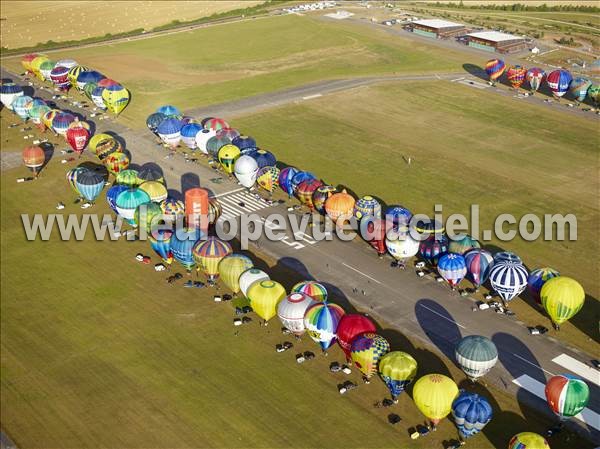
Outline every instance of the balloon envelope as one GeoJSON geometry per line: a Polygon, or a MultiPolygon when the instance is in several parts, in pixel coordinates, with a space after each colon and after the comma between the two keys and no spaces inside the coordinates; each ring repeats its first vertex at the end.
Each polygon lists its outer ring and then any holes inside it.
{"type": "Polygon", "coordinates": [[[294,285],[291,290],[293,292],[297,292],[305,294],[311,297],[316,301],[322,302],[327,300],[327,291],[325,287],[321,284],[315,281],[303,281],[294,285]]]}
{"type": "Polygon", "coordinates": [[[450,413],[453,402],[458,394],[458,388],[453,380],[448,377],[441,374],[428,374],[418,379],[413,388],[413,399],[415,404],[422,414],[436,424],[450,413]]]}
{"type": "Polygon", "coordinates": [[[285,289],[280,283],[270,280],[257,281],[253,283],[247,291],[247,296],[253,309],[260,317],[266,321],[270,320],[276,313],[278,303],[287,295],[285,289]]]}
{"type": "Polygon", "coordinates": [[[478,289],[483,283],[487,281],[490,272],[494,262],[491,253],[483,249],[477,248],[471,250],[464,254],[467,270],[466,278],[478,289]]]}
{"type": "Polygon", "coordinates": [[[227,242],[221,240],[216,237],[211,236],[204,240],[197,241],[192,250],[193,256],[197,264],[204,272],[209,280],[212,281],[216,280],[219,276],[219,264],[224,258],[232,253],[231,245],[227,242]]]}
{"type": "Polygon", "coordinates": [[[248,297],[248,290],[254,283],[270,279],[267,273],[259,269],[255,268],[251,268],[243,272],[240,276],[238,281],[239,283],[240,289],[244,296],[248,297]]]}
{"type": "Polygon", "coordinates": [[[492,287],[505,302],[509,302],[521,293],[526,288],[528,275],[527,269],[521,263],[505,262],[497,262],[491,269],[489,278],[492,287]]]}
{"type": "Polygon", "coordinates": [[[550,449],[550,446],[544,438],[538,434],[530,432],[521,432],[511,438],[508,445],[508,449],[550,449]]]}
{"type": "Polygon", "coordinates": [[[375,333],[377,329],[374,323],[366,316],[359,314],[345,314],[341,318],[337,328],[337,340],[339,344],[346,356],[347,360],[351,360],[351,345],[353,340],[359,335],[363,333],[375,333]]]}
{"type": "Polygon", "coordinates": [[[305,332],[304,317],[307,309],[311,306],[316,303],[311,297],[302,293],[293,292],[278,303],[277,310],[278,317],[285,328],[297,335],[301,335],[305,332]]]}
{"type": "Polygon", "coordinates": [[[452,404],[452,414],[460,434],[464,438],[468,438],[478,433],[491,421],[493,414],[493,410],[491,405],[484,397],[474,393],[470,393],[463,390],[452,404]]]}
{"type": "Polygon", "coordinates": [[[446,253],[440,257],[437,268],[439,273],[444,280],[453,287],[457,286],[467,273],[467,269],[465,259],[462,255],[454,253],[446,253]]]}
{"type": "Polygon", "coordinates": [[[590,393],[588,385],[581,379],[575,376],[565,374],[551,377],[546,384],[545,393],[548,404],[554,413],[563,418],[571,417],[579,414],[587,405],[589,401],[590,393]]]}
{"type": "Polygon", "coordinates": [[[571,318],[580,311],[584,304],[585,300],[585,293],[583,288],[578,282],[571,278],[563,276],[559,276],[548,280],[543,286],[540,293],[541,301],[542,305],[554,323],[560,325],[571,318]]]}
{"type": "Polygon", "coordinates": [[[556,270],[552,268],[548,267],[544,267],[531,271],[528,277],[527,284],[528,290],[537,303],[541,303],[540,293],[543,286],[549,279],[560,276],[560,273],[556,270]]]}
{"type": "Polygon", "coordinates": [[[336,333],[339,322],[345,313],[341,306],[332,303],[322,302],[317,302],[306,309],[304,320],[304,325],[310,337],[321,346],[322,350],[326,350],[336,341],[336,333]]]}
{"type": "Polygon", "coordinates": [[[379,374],[390,391],[391,395],[394,400],[402,393],[415,377],[417,372],[417,361],[410,355],[401,351],[392,351],[383,356],[379,362],[379,374]]]}
{"type": "Polygon", "coordinates": [[[471,335],[465,337],[458,342],[455,348],[455,357],[459,366],[467,376],[472,380],[476,380],[489,372],[495,365],[498,359],[498,352],[494,343],[487,337],[475,335],[471,335]]]}
{"type": "Polygon", "coordinates": [[[351,349],[350,351],[352,360],[367,379],[377,372],[379,362],[382,357],[389,352],[390,348],[389,342],[381,336],[375,333],[364,333],[355,337],[351,344],[351,349]]]}

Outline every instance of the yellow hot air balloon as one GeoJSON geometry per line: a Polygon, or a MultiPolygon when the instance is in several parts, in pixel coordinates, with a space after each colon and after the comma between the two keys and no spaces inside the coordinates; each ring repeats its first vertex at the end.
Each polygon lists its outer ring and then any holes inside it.
{"type": "Polygon", "coordinates": [[[222,259],[232,253],[231,245],[227,242],[221,240],[216,237],[210,236],[205,240],[201,239],[196,242],[191,250],[199,269],[202,269],[211,283],[215,282],[218,278],[220,274],[218,266],[222,259]]]}
{"type": "Polygon", "coordinates": [[[538,434],[531,432],[522,432],[512,437],[508,445],[508,449],[551,449],[545,438],[544,438],[538,434]]]}
{"type": "Polygon", "coordinates": [[[230,254],[224,258],[219,262],[218,269],[221,279],[226,286],[236,295],[240,290],[239,277],[245,271],[253,267],[252,260],[247,256],[240,254],[230,254]]]}
{"type": "Polygon", "coordinates": [[[435,426],[438,422],[449,414],[451,410],[452,403],[458,394],[458,388],[455,382],[447,376],[439,374],[429,374],[418,379],[413,388],[413,399],[417,407],[435,426]]]}
{"type": "Polygon", "coordinates": [[[284,287],[277,282],[270,280],[263,280],[265,281],[256,282],[249,287],[247,294],[247,296],[254,311],[262,318],[267,321],[276,315],[277,304],[286,296],[286,291],[284,287]]]}
{"type": "Polygon", "coordinates": [[[40,70],[41,66],[44,62],[49,61],[49,58],[44,55],[40,55],[31,61],[30,65],[31,69],[36,76],[41,80],[43,81],[44,80],[44,76],[42,75],[40,70]]]}
{"type": "Polygon", "coordinates": [[[77,65],[71,68],[70,68],[68,72],[67,77],[73,87],[78,88],[77,79],[80,73],[85,71],[89,71],[90,70],[87,66],[77,65]]]}
{"type": "Polygon", "coordinates": [[[219,149],[218,154],[218,159],[224,171],[229,174],[232,174],[233,172],[235,162],[240,155],[240,149],[236,146],[232,144],[226,144],[219,149]]]}
{"type": "Polygon", "coordinates": [[[167,188],[161,183],[157,181],[145,181],[138,187],[149,195],[152,202],[159,203],[167,198],[168,194],[167,188]]]}
{"type": "Polygon", "coordinates": [[[559,276],[549,280],[544,284],[540,293],[541,302],[544,308],[552,320],[556,325],[560,325],[574,316],[583,307],[585,300],[585,293],[583,288],[578,282],[571,278],[563,276],[559,276]]]}
{"type": "Polygon", "coordinates": [[[109,111],[115,114],[119,115],[128,104],[130,100],[130,94],[128,90],[122,86],[118,84],[114,85],[108,86],[102,91],[102,98],[107,107],[109,111]]]}

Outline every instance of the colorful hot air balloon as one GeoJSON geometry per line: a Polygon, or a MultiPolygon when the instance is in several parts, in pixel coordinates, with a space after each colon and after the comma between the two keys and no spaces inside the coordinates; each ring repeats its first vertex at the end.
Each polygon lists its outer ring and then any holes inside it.
{"type": "Polygon", "coordinates": [[[536,269],[530,272],[527,282],[528,291],[538,304],[542,303],[541,302],[540,293],[542,288],[546,281],[553,278],[560,276],[559,272],[552,268],[547,267],[543,268],[536,269]]]}
{"type": "Polygon", "coordinates": [[[149,130],[154,133],[155,133],[156,135],[158,126],[168,117],[166,115],[159,112],[157,112],[149,115],[146,120],[146,124],[149,130]]]}
{"type": "Polygon", "coordinates": [[[66,173],[66,178],[69,183],[70,186],[75,193],[81,198],[81,194],[78,189],[77,184],[77,178],[78,174],[83,172],[84,171],[88,170],[86,167],[82,166],[78,166],[73,168],[66,173]]]}
{"type": "Polygon", "coordinates": [[[30,169],[33,173],[36,178],[38,177],[39,171],[45,162],[45,153],[43,149],[36,145],[34,146],[29,146],[24,149],[22,153],[22,158],[24,165],[30,169]]]}
{"type": "Polygon", "coordinates": [[[438,220],[427,217],[411,220],[411,225],[417,233],[424,235],[441,234],[445,231],[444,224],[438,220]]]}
{"type": "Polygon", "coordinates": [[[386,208],[385,213],[385,217],[387,221],[391,222],[394,229],[396,230],[407,227],[409,225],[413,215],[411,211],[403,206],[398,205],[396,206],[390,206],[386,208]]]}
{"type": "Polygon", "coordinates": [[[120,151],[115,151],[107,155],[103,160],[104,164],[110,173],[116,176],[117,173],[128,168],[130,161],[128,155],[120,151]]]}
{"type": "Polygon", "coordinates": [[[277,305],[286,295],[285,288],[277,282],[270,280],[261,280],[263,281],[254,282],[249,288],[247,292],[247,296],[254,311],[266,322],[276,315],[277,305]]]}
{"type": "Polygon", "coordinates": [[[164,230],[158,229],[149,234],[149,241],[152,248],[159,257],[161,257],[163,263],[167,264],[169,267],[171,264],[173,259],[173,255],[171,249],[171,240],[173,235],[173,231],[169,230],[164,230]]]}
{"type": "Polygon", "coordinates": [[[246,155],[242,155],[235,161],[234,168],[234,173],[236,177],[242,186],[248,188],[252,187],[256,181],[258,172],[258,166],[254,158],[250,156],[246,155]]]}
{"type": "Polygon", "coordinates": [[[52,122],[54,118],[60,111],[61,110],[55,109],[51,109],[51,110],[46,112],[42,117],[42,122],[45,126],[48,129],[52,129],[52,122]]]}
{"type": "Polygon", "coordinates": [[[578,282],[571,278],[563,276],[559,276],[548,280],[543,286],[540,293],[541,301],[542,305],[551,319],[556,325],[560,325],[571,318],[581,310],[585,301],[585,293],[583,288],[578,282]]]}
{"type": "Polygon", "coordinates": [[[210,236],[205,240],[199,240],[192,249],[193,256],[199,268],[203,270],[206,275],[209,282],[213,283],[219,278],[219,264],[223,258],[233,253],[230,244],[215,237],[210,236]]]}
{"type": "Polygon", "coordinates": [[[569,89],[569,86],[572,80],[572,75],[568,71],[561,69],[550,72],[547,76],[546,81],[554,96],[558,98],[562,97],[569,89]]]}
{"type": "Polygon", "coordinates": [[[489,279],[492,287],[506,303],[510,301],[521,293],[527,285],[528,271],[522,264],[500,261],[502,262],[495,263],[490,272],[489,279]]]}
{"type": "Polygon", "coordinates": [[[460,238],[454,239],[450,239],[448,247],[448,252],[464,255],[467,252],[473,249],[480,248],[480,244],[477,240],[470,236],[465,234],[460,238]]]}
{"type": "Polygon", "coordinates": [[[306,309],[304,320],[304,325],[310,337],[321,346],[322,350],[325,351],[335,343],[338,324],[345,312],[341,306],[326,301],[316,303],[306,309]]]}
{"type": "Polygon", "coordinates": [[[267,273],[261,270],[255,268],[251,268],[243,272],[240,276],[238,282],[239,282],[240,290],[244,296],[248,297],[248,290],[254,283],[270,279],[267,273]]]}
{"type": "Polygon", "coordinates": [[[511,252],[505,251],[501,252],[499,252],[495,254],[494,253],[493,259],[494,263],[507,262],[515,263],[518,264],[522,264],[522,259],[516,254],[511,252]]]}
{"type": "Polygon", "coordinates": [[[364,217],[381,217],[381,206],[379,202],[371,196],[368,195],[363,197],[356,201],[353,212],[355,217],[360,220],[364,217]]]}
{"type": "Polygon", "coordinates": [[[471,335],[463,338],[458,342],[455,348],[455,358],[459,366],[470,380],[474,381],[488,373],[495,365],[498,359],[498,352],[494,343],[487,337],[475,335],[471,335]]]}
{"type": "Polygon", "coordinates": [[[168,194],[167,187],[166,189],[165,185],[157,181],[145,181],[139,185],[139,188],[144,191],[149,195],[152,202],[156,203],[160,203],[167,198],[168,194]]]}
{"type": "Polygon", "coordinates": [[[84,149],[88,142],[90,137],[90,133],[88,129],[83,125],[79,122],[73,122],[66,131],[65,137],[67,141],[73,150],[79,155],[83,154],[84,149]]]}
{"type": "Polygon", "coordinates": [[[295,192],[296,196],[302,204],[312,210],[314,209],[313,200],[312,200],[314,192],[320,187],[324,185],[320,180],[314,179],[310,179],[304,181],[299,184],[295,192]]]}
{"type": "Polygon", "coordinates": [[[593,102],[596,107],[600,102],[600,85],[594,84],[588,89],[587,95],[593,102]]]}
{"type": "Polygon", "coordinates": [[[31,53],[33,54],[28,54],[24,55],[21,59],[21,63],[26,72],[31,72],[32,70],[31,66],[31,62],[39,55],[35,53],[31,53]]]}
{"type": "Polygon", "coordinates": [[[227,145],[232,145],[230,139],[226,137],[222,137],[220,138],[215,135],[208,140],[206,144],[206,148],[208,155],[218,160],[218,155],[221,148],[227,145]]]}
{"type": "MultiPolygon", "coordinates": [[[[91,82],[85,84],[82,90],[87,97],[93,101],[92,96],[92,94],[93,90],[97,88],[99,86],[95,83],[91,82]]],[[[105,106],[103,100],[102,102],[102,106],[101,106],[104,110],[105,106]]]]}
{"type": "Polygon", "coordinates": [[[440,257],[448,251],[448,240],[445,234],[432,234],[424,240],[420,242],[419,253],[424,260],[433,266],[436,266],[440,257]]]}
{"type": "Polygon", "coordinates": [[[45,62],[49,60],[49,58],[44,55],[38,55],[37,57],[32,60],[30,64],[32,71],[36,76],[39,79],[43,81],[44,77],[41,72],[41,65],[45,62]]]}
{"type": "Polygon", "coordinates": [[[136,226],[148,234],[152,233],[152,230],[161,224],[162,220],[162,210],[158,204],[151,202],[139,205],[134,212],[134,221],[136,226]]]}
{"type": "Polygon", "coordinates": [[[87,201],[92,202],[96,199],[104,187],[105,183],[105,180],[103,176],[95,170],[89,170],[89,169],[77,173],[76,183],[77,189],[81,196],[87,201]]]}
{"type": "Polygon", "coordinates": [[[130,94],[128,90],[121,85],[113,85],[105,87],[102,93],[102,98],[104,101],[104,103],[109,111],[117,115],[121,113],[125,108],[128,104],[130,100],[130,94]]]}
{"type": "Polygon", "coordinates": [[[313,298],[315,301],[322,302],[327,300],[327,291],[325,287],[321,284],[315,281],[303,281],[294,285],[291,290],[293,292],[297,292],[305,294],[313,298]]]}
{"type": "Polygon", "coordinates": [[[471,250],[464,254],[467,270],[467,279],[475,286],[476,290],[487,280],[494,262],[491,253],[485,250],[478,248],[471,250]]]}
{"type": "Polygon", "coordinates": [[[113,212],[117,213],[116,204],[116,200],[119,194],[129,189],[130,187],[126,185],[116,184],[107,189],[106,196],[107,202],[109,206],[113,212]]]}
{"type": "Polygon", "coordinates": [[[199,228],[185,228],[183,229],[177,229],[171,239],[171,250],[174,259],[182,265],[189,273],[196,264],[192,251],[197,241],[201,239],[203,235],[199,228]]]}
{"type": "Polygon", "coordinates": [[[390,348],[389,342],[383,337],[375,333],[364,333],[355,337],[351,344],[350,352],[352,360],[362,373],[366,379],[370,379],[378,370],[378,363],[383,356],[389,352],[390,348]]]}
{"type": "Polygon", "coordinates": [[[235,146],[231,144],[226,144],[219,149],[218,154],[218,159],[224,172],[230,175],[233,173],[236,160],[240,155],[240,150],[235,146]]]}
{"type": "Polygon", "coordinates": [[[239,148],[243,155],[248,152],[257,148],[256,140],[249,136],[241,135],[232,139],[232,143],[239,148]]]}
{"type": "Polygon", "coordinates": [[[465,276],[467,272],[467,268],[465,259],[462,255],[454,253],[446,253],[439,258],[437,268],[440,275],[453,289],[456,287],[465,276]]]}
{"type": "Polygon", "coordinates": [[[167,198],[160,203],[160,204],[164,217],[165,221],[175,223],[179,219],[182,223],[185,216],[185,207],[183,202],[179,200],[172,198],[167,198]]]}
{"type": "Polygon", "coordinates": [[[22,87],[14,83],[2,83],[0,86],[0,101],[7,109],[12,110],[12,104],[16,97],[25,95],[22,87]]]}
{"type": "Polygon", "coordinates": [[[584,101],[587,95],[587,93],[592,84],[588,79],[580,77],[575,77],[571,82],[569,87],[569,91],[576,101],[580,103],[584,101]]]}
{"type": "Polygon", "coordinates": [[[545,72],[540,68],[533,67],[527,71],[526,78],[533,93],[537,92],[543,81],[545,76],[545,72]]]}
{"type": "Polygon", "coordinates": [[[526,77],[527,71],[525,68],[519,65],[515,65],[508,68],[506,72],[507,78],[511,84],[514,89],[518,89],[524,82],[526,77]]]}
{"type": "Polygon", "coordinates": [[[138,173],[137,170],[131,169],[125,169],[127,170],[122,170],[116,174],[116,180],[117,184],[125,185],[130,187],[134,187],[139,185],[138,173]]]}
{"type": "Polygon", "coordinates": [[[55,116],[52,121],[52,128],[56,133],[65,137],[70,125],[75,121],[75,116],[72,114],[64,112],[58,112],[55,116]]]}
{"type": "Polygon", "coordinates": [[[550,446],[544,438],[538,434],[530,432],[521,432],[511,438],[508,445],[508,449],[550,449],[550,446]]]}
{"type": "Polygon", "coordinates": [[[325,214],[325,203],[328,198],[333,194],[338,192],[334,186],[328,185],[320,185],[314,192],[312,196],[312,203],[315,210],[321,214],[325,214]]]}
{"type": "Polygon", "coordinates": [[[339,219],[349,219],[353,213],[355,203],[355,199],[344,189],[343,191],[332,195],[325,203],[325,210],[330,219],[335,222],[339,219]]]}
{"type": "Polygon", "coordinates": [[[281,189],[291,197],[294,193],[292,182],[293,178],[300,171],[293,167],[286,167],[280,171],[279,177],[278,179],[278,183],[281,189]]]}
{"type": "Polygon", "coordinates": [[[590,393],[588,385],[581,379],[575,376],[567,374],[552,376],[546,383],[545,394],[548,404],[554,413],[563,419],[575,416],[582,412],[589,402],[590,393]]]}
{"type": "Polygon", "coordinates": [[[166,116],[171,116],[173,117],[182,115],[180,111],[177,107],[170,105],[164,105],[160,107],[159,107],[156,112],[162,114],[166,116]]]}
{"type": "Polygon", "coordinates": [[[81,71],[77,77],[77,89],[82,90],[87,83],[93,83],[97,84],[101,79],[105,78],[105,76],[98,72],[94,70],[90,70],[86,71],[81,71]]]}
{"type": "Polygon", "coordinates": [[[383,356],[379,362],[379,373],[390,392],[393,400],[396,402],[399,395],[403,392],[416,376],[417,370],[417,361],[410,355],[401,351],[392,351],[383,356]]]}
{"type": "MultiPolygon", "coordinates": [[[[90,92],[90,98],[95,105],[102,110],[107,110],[108,106],[105,101],[103,95],[106,88],[101,86],[95,86],[90,92]]],[[[83,88],[85,92],[85,90],[88,85],[83,88]]]]}
{"type": "Polygon", "coordinates": [[[50,107],[44,104],[45,105],[35,105],[29,110],[29,114],[33,122],[40,130],[45,131],[46,127],[43,119],[46,114],[51,111],[50,107]]]}
{"type": "Polygon", "coordinates": [[[68,78],[70,82],[70,83],[73,87],[78,88],[77,80],[80,73],[91,70],[89,68],[81,65],[77,65],[70,68],[68,74],[68,78]]]}
{"type": "Polygon", "coordinates": [[[365,333],[375,333],[377,329],[371,319],[364,315],[358,314],[344,314],[339,322],[336,333],[339,346],[340,346],[345,354],[348,361],[351,361],[351,345],[354,339],[359,335],[365,333]]]}
{"type": "Polygon", "coordinates": [[[468,438],[478,433],[491,421],[493,414],[493,410],[491,405],[484,397],[477,394],[468,392],[462,390],[452,405],[452,414],[462,439],[468,438]]]}
{"type": "Polygon", "coordinates": [[[225,128],[230,128],[229,124],[224,120],[220,118],[211,118],[208,120],[203,124],[205,129],[211,129],[215,131],[218,131],[225,128]]]}
{"type": "Polygon", "coordinates": [[[208,204],[208,225],[214,225],[222,214],[222,207],[219,201],[215,198],[210,198],[208,204]]]}
{"type": "Polygon", "coordinates": [[[292,177],[290,183],[292,194],[296,194],[295,193],[299,185],[304,181],[311,179],[316,179],[316,176],[309,172],[299,171],[292,177]]]}
{"type": "Polygon", "coordinates": [[[253,263],[251,259],[245,255],[233,253],[225,257],[219,262],[218,269],[220,278],[227,287],[236,295],[240,290],[239,279],[242,273],[252,268],[253,267],[253,263]]]}
{"type": "Polygon", "coordinates": [[[492,59],[486,62],[485,70],[488,76],[489,76],[490,82],[494,83],[504,72],[506,66],[503,60],[497,59],[492,59]]]}
{"type": "Polygon", "coordinates": [[[277,188],[278,184],[278,180],[280,171],[277,167],[273,166],[265,166],[258,169],[256,176],[256,181],[260,187],[271,193],[277,188]]]}
{"type": "Polygon", "coordinates": [[[43,79],[43,80],[50,81],[51,79],[50,75],[55,66],[55,61],[47,60],[40,65],[40,73],[43,79]]]}
{"type": "Polygon", "coordinates": [[[138,188],[131,188],[119,194],[116,199],[116,210],[117,214],[126,220],[132,226],[136,225],[135,218],[134,218],[136,209],[141,205],[151,202],[148,194],[138,188]]]}
{"type": "Polygon", "coordinates": [[[451,410],[452,404],[458,394],[458,388],[454,381],[448,377],[441,374],[428,374],[418,379],[413,388],[413,399],[415,404],[422,414],[430,420],[435,427],[440,420],[447,416],[451,410]]]}
{"type": "Polygon", "coordinates": [[[305,332],[304,319],[306,310],[311,306],[316,303],[311,297],[302,293],[293,292],[278,303],[277,310],[278,317],[285,328],[297,335],[301,335],[305,332]]]}
{"type": "Polygon", "coordinates": [[[203,130],[202,126],[197,123],[189,123],[182,126],[180,133],[182,142],[189,148],[193,150],[197,149],[196,137],[199,132],[203,130]]]}
{"type": "Polygon", "coordinates": [[[21,119],[25,121],[29,118],[28,111],[28,105],[34,100],[30,96],[22,95],[13,99],[11,105],[12,109],[21,119]]]}

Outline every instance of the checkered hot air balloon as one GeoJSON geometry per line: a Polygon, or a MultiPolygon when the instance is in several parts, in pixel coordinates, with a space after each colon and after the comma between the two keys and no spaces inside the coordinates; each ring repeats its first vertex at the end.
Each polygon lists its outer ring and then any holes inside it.
{"type": "Polygon", "coordinates": [[[537,303],[541,303],[540,293],[543,286],[547,281],[555,277],[560,276],[560,274],[557,270],[547,267],[534,269],[529,275],[527,282],[528,290],[537,303]]]}
{"type": "Polygon", "coordinates": [[[491,82],[494,82],[504,73],[506,66],[503,60],[499,59],[492,59],[487,62],[485,66],[485,70],[488,75],[491,82]]]}
{"type": "Polygon", "coordinates": [[[355,337],[351,344],[350,354],[355,366],[360,370],[366,379],[370,379],[373,374],[377,373],[379,361],[386,354],[390,351],[390,343],[383,337],[374,333],[364,333],[355,337]]]}
{"type": "Polygon", "coordinates": [[[313,195],[316,190],[323,185],[322,181],[315,179],[309,179],[300,183],[297,188],[295,193],[300,202],[305,206],[312,210],[314,209],[313,199],[313,195]]]}
{"type": "Polygon", "coordinates": [[[545,394],[548,404],[554,413],[558,415],[561,419],[572,417],[582,412],[589,402],[590,393],[588,385],[581,379],[575,376],[567,374],[562,374],[551,377],[547,382],[545,389],[545,394]]]}
{"type": "Polygon", "coordinates": [[[316,343],[320,345],[324,352],[336,342],[336,333],[338,325],[342,317],[345,313],[342,307],[338,305],[324,301],[312,305],[306,310],[304,318],[304,325],[308,334],[316,343]]]}
{"type": "Polygon", "coordinates": [[[467,270],[466,278],[475,286],[477,291],[481,285],[487,281],[494,262],[492,255],[487,251],[481,248],[477,248],[471,250],[464,254],[467,270]]]}
{"type": "Polygon", "coordinates": [[[280,172],[278,168],[274,166],[266,166],[258,169],[256,177],[256,181],[260,187],[271,193],[276,189],[278,185],[278,181],[280,172]]]}
{"type": "Polygon", "coordinates": [[[531,68],[527,71],[526,78],[529,84],[530,88],[533,93],[537,92],[543,81],[545,77],[545,72],[540,68],[535,67],[531,68]]]}
{"type": "Polygon", "coordinates": [[[505,302],[509,302],[521,293],[527,287],[528,270],[520,263],[507,262],[501,261],[494,264],[490,272],[489,279],[492,287],[505,302]]]}
{"type": "Polygon", "coordinates": [[[336,333],[337,337],[337,342],[345,354],[348,361],[351,361],[351,345],[354,339],[359,335],[365,333],[375,333],[377,329],[375,325],[371,319],[365,315],[353,313],[355,314],[345,314],[341,319],[338,325],[336,333]]]}
{"type": "Polygon", "coordinates": [[[293,292],[297,292],[305,294],[311,297],[316,301],[322,302],[327,300],[327,291],[325,287],[321,284],[315,281],[303,281],[294,285],[291,290],[293,292]]]}
{"type": "Polygon", "coordinates": [[[572,75],[566,70],[560,69],[551,72],[547,75],[546,80],[547,83],[554,96],[558,98],[564,96],[566,92],[568,92],[570,84],[572,80],[572,75]]]}
{"type": "Polygon", "coordinates": [[[519,65],[509,67],[506,73],[508,79],[514,89],[518,89],[524,82],[526,78],[527,70],[523,67],[519,65]]]}
{"type": "Polygon", "coordinates": [[[163,213],[165,221],[167,221],[175,223],[178,219],[182,220],[185,215],[185,207],[183,202],[179,200],[172,198],[167,198],[160,203],[161,209],[163,213]]]}
{"type": "Polygon", "coordinates": [[[440,257],[437,266],[440,276],[454,289],[466,275],[467,269],[465,259],[462,255],[454,253],[446,253],[440,257]]]}

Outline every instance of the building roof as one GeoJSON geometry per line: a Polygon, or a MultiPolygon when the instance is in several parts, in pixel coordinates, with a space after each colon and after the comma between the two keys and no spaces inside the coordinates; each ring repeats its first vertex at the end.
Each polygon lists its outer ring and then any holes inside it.
{"type": "Polygon", "coordinates": [[[473,37],[494,42],[498,42],[516,40],[523,39],[522,37],[505,33],[494,31],[485,31],[481,32],[477,32],[468,34],[469,37],[473,37]]]}
{"type": "Polygon", "coordinates": [[[442,28],[455,27],[464,27],[463,24],[437,19],[426,19],[422,20],[416,20],[411,23],[424,26],[438,29],[442,28]]]}

